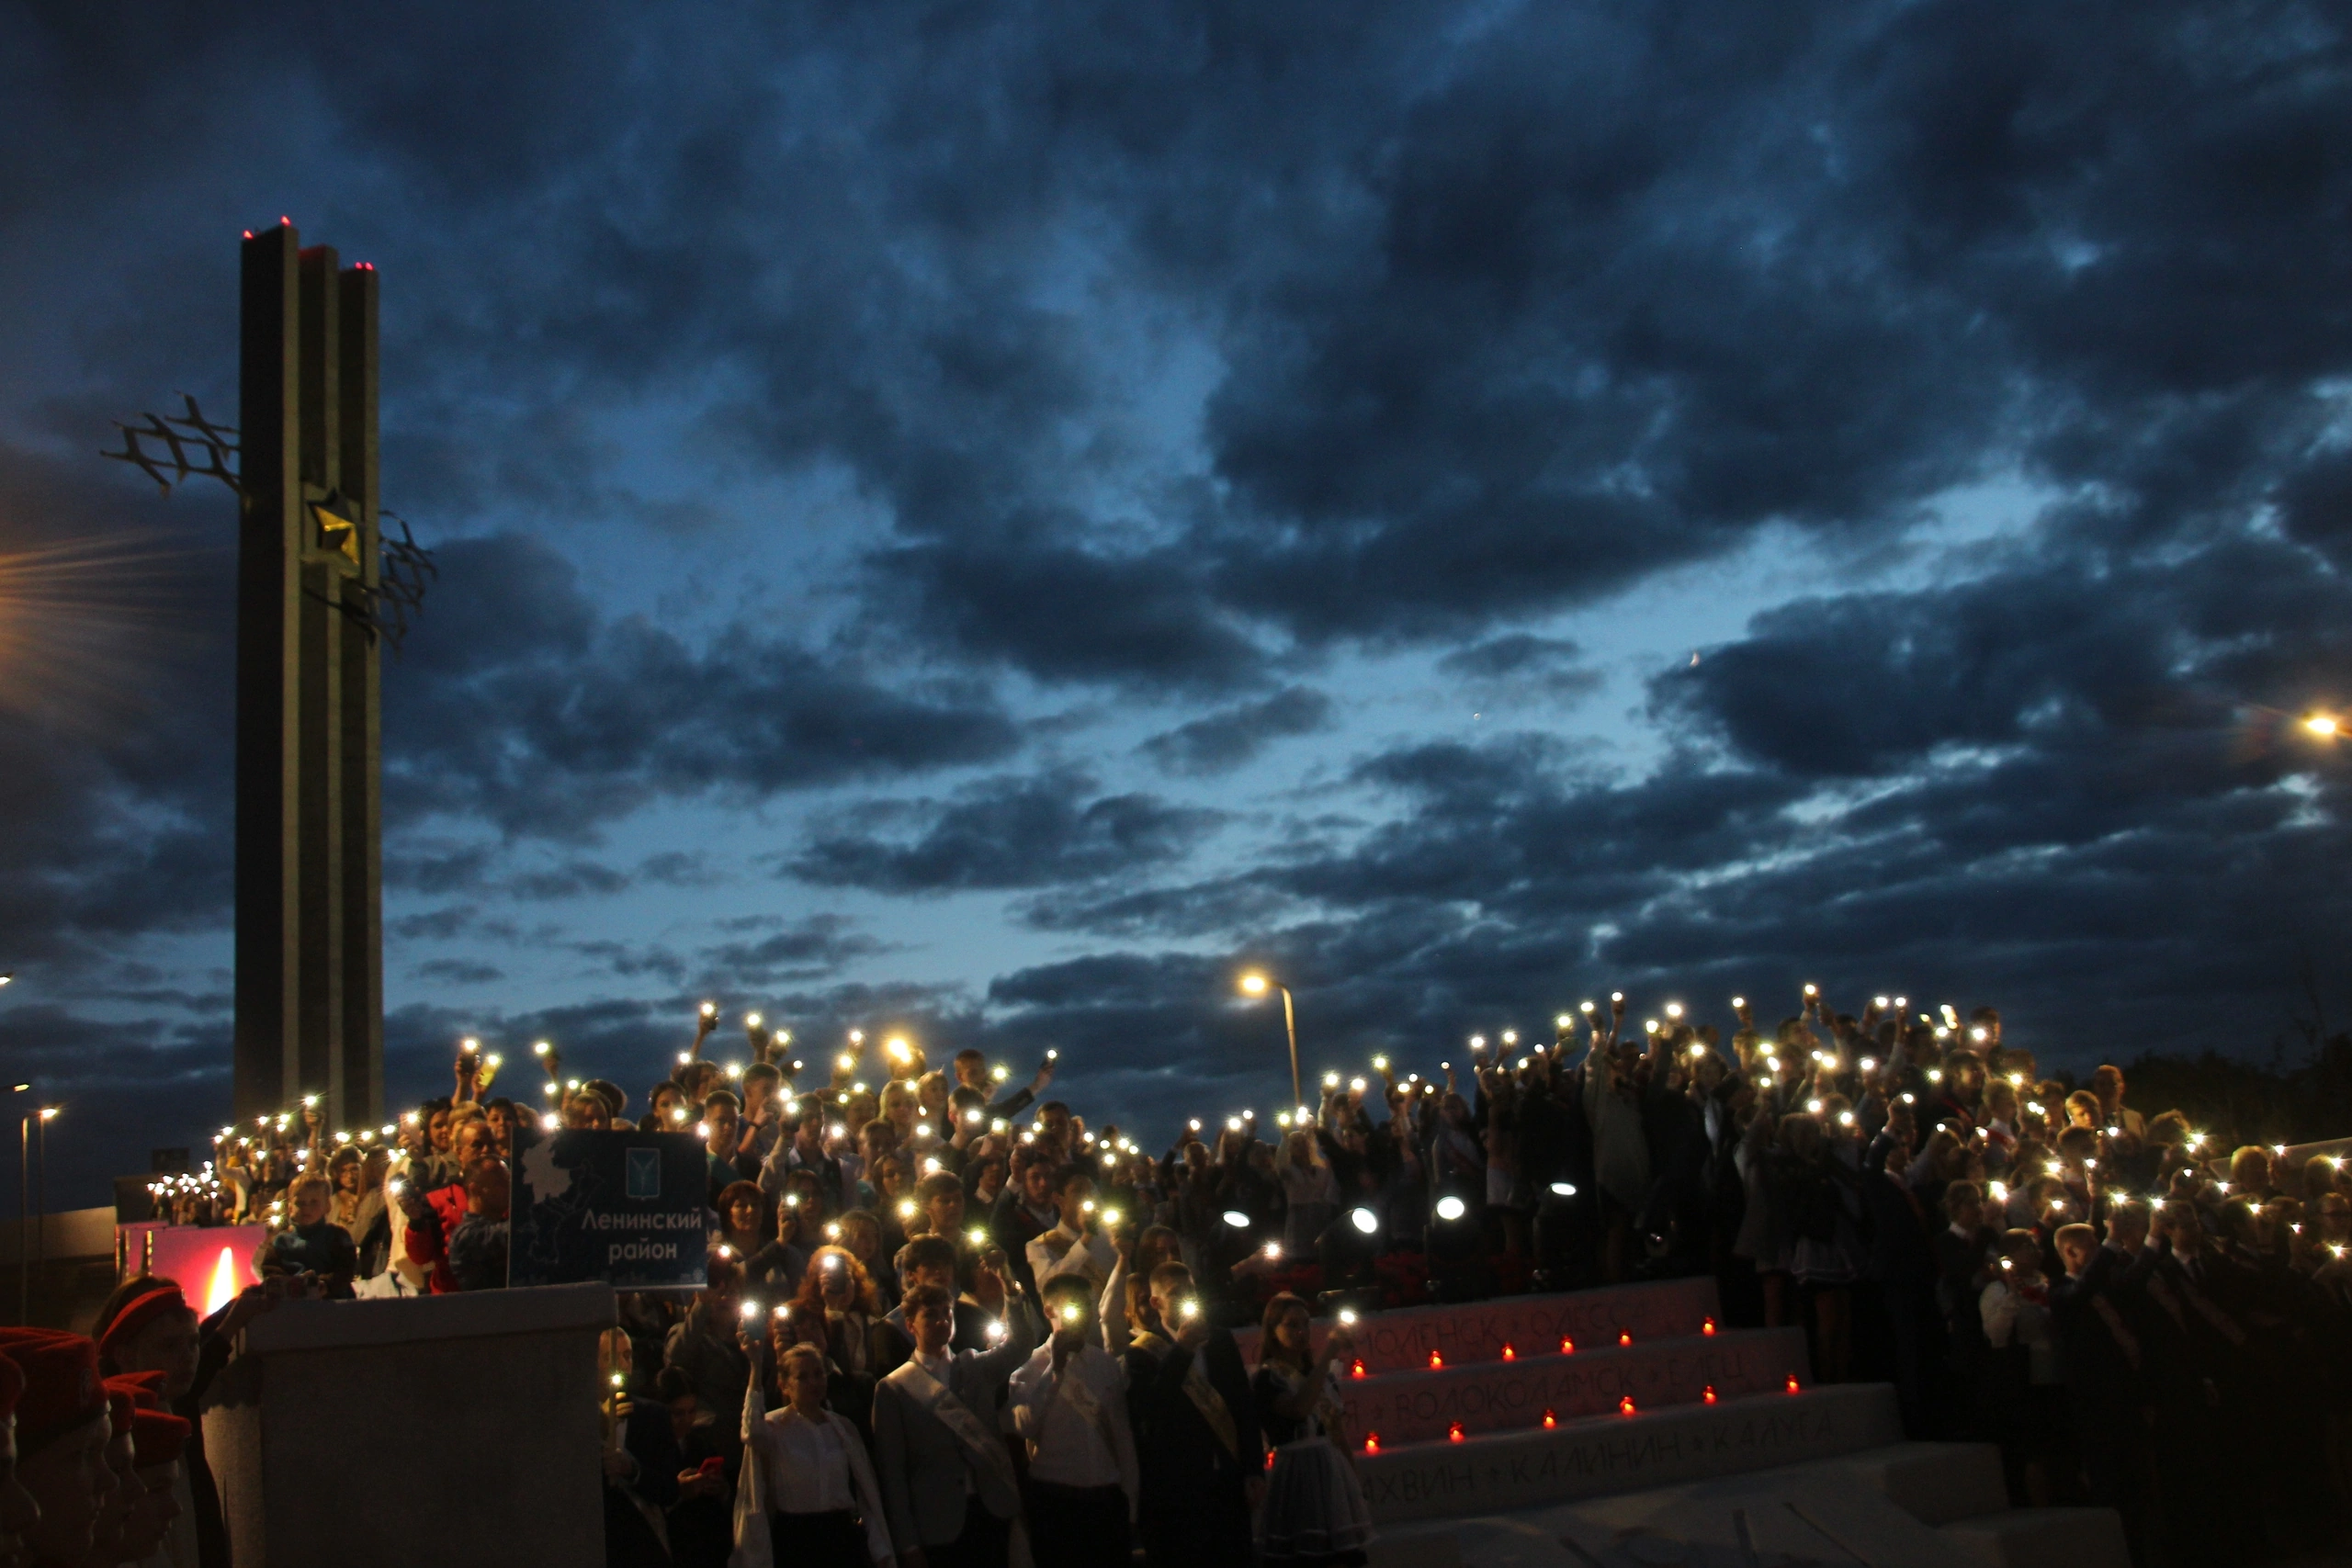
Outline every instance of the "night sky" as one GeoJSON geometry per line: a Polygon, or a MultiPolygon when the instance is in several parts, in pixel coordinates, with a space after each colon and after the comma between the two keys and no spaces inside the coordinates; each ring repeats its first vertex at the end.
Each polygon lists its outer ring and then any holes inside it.
{"type": "Polygon", "coordinates": [[[1736,990],[1777,1018],[1812,979],[1838,1001],[1994,1002],[2048,1067],[2209,1046],[2264,1060],[2305,1019],[2352,1020],[2346,752],[2297,722],[2352,694],[2352,55],[2342,7],[2317,4],[1119,4],[616,6],[37,7],[0,10],[0,1069],[55,1100],[53,1202],[94,1203],[154,1145],[204,1145],[229,1102],[233,509],[218,486],[173,496],[97,455],[121,419],[187,393],[234,418],[237,234],[281,217],[382,276],[384,498],[439,558],[424,616],[385,673],[388,1089],[443,1093],[457,1035],[514,1052],[542,1034],[642,1103],[706,997],[765,1012],[817,1056],[858,1025],[1032,1061],[1058,1044],[1069,1098],[1157,1144],[1180,1119],[1283,1103],[1279,1010],[1234,996],[1237,970],[1268,962],[1295,985],[1307,1071],[1390,1052],[1427,1072],[1471,1031],[1526,1027],[1613,987],[1721,1021],[1736,990]]]}

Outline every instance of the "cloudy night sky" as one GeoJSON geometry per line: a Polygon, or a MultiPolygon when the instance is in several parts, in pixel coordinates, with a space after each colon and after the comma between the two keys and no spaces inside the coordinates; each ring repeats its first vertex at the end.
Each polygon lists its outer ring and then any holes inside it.
{"type": "Polygon", "coordinates": [[[1285,1099],[1279,1012],[1233,996],[1245,963],[1270,963],[1296,987],[1308,1071],[1389,1051],[1427,1071],[1472,1030],[1528,1026],[1611,987],[1721,1020],[1735,990],[1790,1011],[1799,985],[1998,1006],[2050,1067],[2208,1046],[2263,1058],[2313,1009],[2352,1022],[2346,752],[2296,722],[2352,694],[2352,56],[2343,9],[2316,4],[1116,4],[300,7],[8,6],[0,22],[0,1061],[56,1100],[54,1203],[94,1203],[154,1145],[203,1144],[229,1103],[234,505],[216,485],[174,495],[98,456],[111,423],[188,393],[234,417],[237,234],[283,216],[382,276],[384,496],[439,559],[424,617],[385,674],[388,1091],[445,1092],[458,1033],[512,1049],[543,1033],[641,1104],[707,996],[791,1026],[811,1056],[861,1024],[1029,1062],[1058,1044],[1069,1099],[1141,1132],[1285,1099]]]}

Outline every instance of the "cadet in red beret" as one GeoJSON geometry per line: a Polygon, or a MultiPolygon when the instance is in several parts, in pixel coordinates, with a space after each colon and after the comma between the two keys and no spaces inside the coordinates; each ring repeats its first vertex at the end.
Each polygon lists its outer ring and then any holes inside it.
{"type": "Polygon", "coordinates": [[[114,1374],[155,1370],[166,1371],[170,1381],[163,1397],[168,1402],[187,1395],[198,1371],[200,1349],[198,1321],[178,1284],[167,1280],[147,1278],[129,1282],[101,1312],[98,1342],[103,1371],[114,1374]]]}
{"type": "Polygon", "coordinates": [[[15,1412],[25,1387],[24,1376],[12,1360],[0,1356],[0,1562],[14,1564],[23,1560],[25,1541],[40,1517],[36,1501],[17,1478],[15,1431],[15,1412]]]}
{"type": "Polygon", "coordinates": [[[134,1450],[131,1493],[117,1552],[119,1562],[147,1562],[164,1544],[185,1508],[180,1497],[181,1458],[191,1429],[189,1421],[142,1403],[133,1411],[131,1434],[134,1450]]]}
{"type": "Polygon", "coordinates": [[[17,1476],[39,1507],[39,1517],[24,1539],[27,1552],[35,1562],[78,1562],[91,1553],[96,1528],[118,1488],[106,1451],[111,1437],[107,1393],[98,1378],[96,1343],[86,1337],[38,1328],[0,1329],[0,1358],[12,1362],[25,1382],[16,1408],[17,1476]]]}

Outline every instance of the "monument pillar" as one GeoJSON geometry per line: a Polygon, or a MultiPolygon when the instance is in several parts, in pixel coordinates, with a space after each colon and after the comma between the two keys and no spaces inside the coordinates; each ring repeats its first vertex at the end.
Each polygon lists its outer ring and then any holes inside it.
{"type": "Polygon", "coordinates": [[[379,573],[376,280],[372,267],[341,268],[332,247],[303,249],[290,223],[246,238],[242,260],[241,520],[238,614],[234,1111],[240,1117],[263,1115],[315,1094],[332,1128],[371,1124],[381,1118],[379,654],[369,612],[379,573]]]}

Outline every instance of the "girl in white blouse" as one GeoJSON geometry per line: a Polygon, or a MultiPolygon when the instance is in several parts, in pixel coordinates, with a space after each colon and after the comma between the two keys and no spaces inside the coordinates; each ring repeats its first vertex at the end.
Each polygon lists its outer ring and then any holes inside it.
{"type": "Polygon", "coordinates": [[[806,1568],[892,1568],[895,1561],[879,1488],[864,1443],[848,1419],[828,1409],[825,1358],[812,1346],[797,1343],[780,1353],[780,1382],[791,1403],[777,1412],[763,1411],[763,1377],[753,1375],[747,1389],[743,1431],[748,1456],[736,1509],[737,1545],[729,1568],[769,1568],[770,1563],[806,1568]]]}

